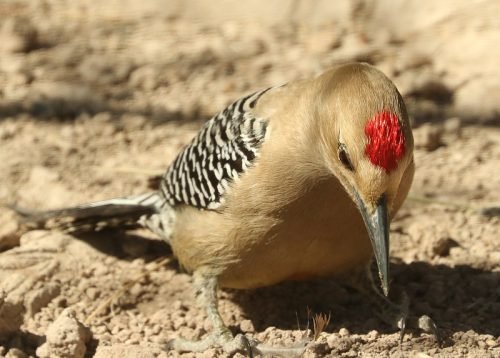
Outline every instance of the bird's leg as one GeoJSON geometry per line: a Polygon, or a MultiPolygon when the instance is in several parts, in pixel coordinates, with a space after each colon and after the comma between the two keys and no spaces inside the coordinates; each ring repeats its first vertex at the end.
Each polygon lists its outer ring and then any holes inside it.
{"type": "Polygon", "coordinates": [[[205,308],[209,319],[213,326],[213,330],[207,336],[200,340],[196,341],[185,340],[181,338],[175,339],[169,342],[169,347],[179,351],[187,351],[194,352],[203,351],[214,346],[219,346],[229,353],[245,349],[247,345],[244,338],[238,336],[233,338],[231,333],[224,323],[218,310],[217,289],[217,277],[214,276],[208,277],[199,273],[195,272],[193,276],[196,295],[198,303],[205,308]]]}
{"type": "Polygon", "coordinates": [[[379,308],[374,313],[382,320],[392,326],[400,329],[400,341],[402,342],[406,328],[414,329],[418,329],[430,334],[434,335],[439,342],[440,340],[437,327],[433,320],[429,316],[425,315],[418,317],[409,314],[409,299],[407,294],[403,291],[400,303],[396,303],[387,297],[382,293],[374,274],[374,266],[370,263],[363,272],[359,272],[353,276],[354,280],[351,281],[354,287],[367,296],[374,305],[379,308]]]}
{"type": "Polygon", "coordinates": [[[216,346],[221,347],[225,352],[229,354],[240,351],[246,351],[249,357],[256,355],[269,355],[285,357],[299,357],[305,350],[305,345],[294,347],[279,347],[265,346],[254,340],[249,339],[242,334],[239,334],[234,337],[223,321],[218,310],[217,287],[217,277],[213,276],[207,276],[195,272],[193,276],[198,303],[205,308],[209,319],[214,329],[207,336],[200,340],[194,341],[178,338],[169,342],[168,347],[177,351],[192,352],[196,352],[203,351],[216,346]]]}

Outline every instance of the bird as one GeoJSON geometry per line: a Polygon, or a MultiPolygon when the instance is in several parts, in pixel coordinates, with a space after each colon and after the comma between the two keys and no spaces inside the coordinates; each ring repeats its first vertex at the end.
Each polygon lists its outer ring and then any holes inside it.
{"type": "Polygon", "coordinates": [[[180,338],[173,340],[168,347],[181,351],[201,351],[216,346],[229,353],[247,349],[256,354],[274,352],[271,348],[240,335],[233,336],[218,312],[217,293],[219,288],[250,289],[273,285],[284,281],[336,276],[365,265],[374,257],[383,294],[387,296],[390,284],[389,259],[389,224],[407,197],[415,171],[412,130],[403,98],[391,80],[374,66],[364,63],[347,63],[332,67],[314,78],[297,80],[258,91],[237,100],[206,122],[195,137],[182,149],[161,178],[158,190],[140,195],[106,200],[64,209],[42,212],[18,211],[27,221],[46,228],[57,228],[70,232],[98,230],[107,227],[147,227],[168,242],[181,266],[193,275],[193,282],[198,302],[205,308],[213,329],[197,342],[180,338]]]}

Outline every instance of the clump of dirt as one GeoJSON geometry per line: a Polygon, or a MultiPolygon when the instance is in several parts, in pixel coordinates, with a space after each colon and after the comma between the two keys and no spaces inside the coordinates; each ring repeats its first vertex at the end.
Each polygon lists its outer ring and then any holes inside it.
{"type": "MultiPolygon", "coordinates": [[[[293,282],[246,292],[225,290],[220,293],[220,312],[232,331],[272,344],[289,345],[303,341],[312,313],[331,315],[331,319],[304,357],[339,356],[500,357],[500,218],[498,214],[500,203],[500,130],[494,106],[500,102],[488,56],[475,53],[475,59],[484,59],[488,76],[479,75],[462,52],[456,62],[451,52],[462,49],[451,35],[462,21],[469,35],[473,28],[486,38],[496,37],[490,2],[474,11],[484,10],[485,26],[476,28],[458,13],[439,23],[441,31],[430,37],[432,26],[418,32],[379,36],[359,28],[359,21],[305,28],[291,23],[264,26],[254,22],[225,21],[221,24],[205,24],[177,16],[150,13],[143,17],[116,10],[87,16],[87,1],[33,3],[21,0],[0,4],[0,16],[10,18],[0,28],[0,204],[12,203],[39,210],[148,191],[150,185],[195,133],[203,121],[236,98],[263,87],[313,75],[337,63],[350,60],[368,61],[383,69],[395,81],[407,101],[414,124],[417,172],[411,194],[392,226],[391,253],[394,290],[406,290],[412,314],[432,316],[444,341],[439,346],[433,336],[412,330],[399,342],[399,333],[384,323],[366,298],[338,281],[293,282]],[[485,89],[491,89],[485,107],[471,105],[470,98],[480,98],[485,89]],[[437,59],[423,52],[432,37],[430,50],[442,52],[437,59]]],[[[166,353],[165,344],[174,337],[199,338],[211,329],[204,312],[196,305],[189,275],[181,272],[168,246],[145,231],[96,233],[79,238],[41,230],[25,232],[8,208],[0,208],[0,357],[85,357],[226,357],[218,348],[195,354],[166,353]]]]}
{"type": "Polygon", "coordinates": [[[38,357],[45,358],[53,357],[68,358],[83,358],[86,352],[86,343],[90,340],[91,336],[90,330],[77,320],[75,313],[71,308],[66,308],[52,324],[48,328],[46,332],[46,342],[37,349],[36,353],[38,357]]]}

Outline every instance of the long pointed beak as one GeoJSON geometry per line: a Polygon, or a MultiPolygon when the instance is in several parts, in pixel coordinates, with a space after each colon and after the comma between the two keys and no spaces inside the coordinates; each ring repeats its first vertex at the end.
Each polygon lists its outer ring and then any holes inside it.
{"type": "Polygon", "coordinates": [[[385,295],[387,296],[389,291],[389,227],[386,198],[383,194],[377,202],[375,209],[371,214],[362,199],[356,194],[357,201],[370,238],[377,264],[382,288],[385,295]]]}

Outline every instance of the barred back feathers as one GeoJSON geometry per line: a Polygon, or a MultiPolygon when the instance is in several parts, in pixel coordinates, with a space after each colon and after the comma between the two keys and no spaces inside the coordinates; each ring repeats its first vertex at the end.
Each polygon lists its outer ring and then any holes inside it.
{"type": "Polygon", "coordinates": [[[271,87],[242,98],[234,102],[224,110],[213,117],[204,125],[198,134],[191,142],[177,157],[167,170],[161,183],[161,191],[168,203],[173,206],[180,204],[184,204],[203,209],[217,209],[224,201],[224,193],[228,190],[229,184],[248,168],[258,155],[258,150],[265,138],[267,126],[267,120],[252,115],[252,110],[261,96],[273,87],[271,87]]]}

